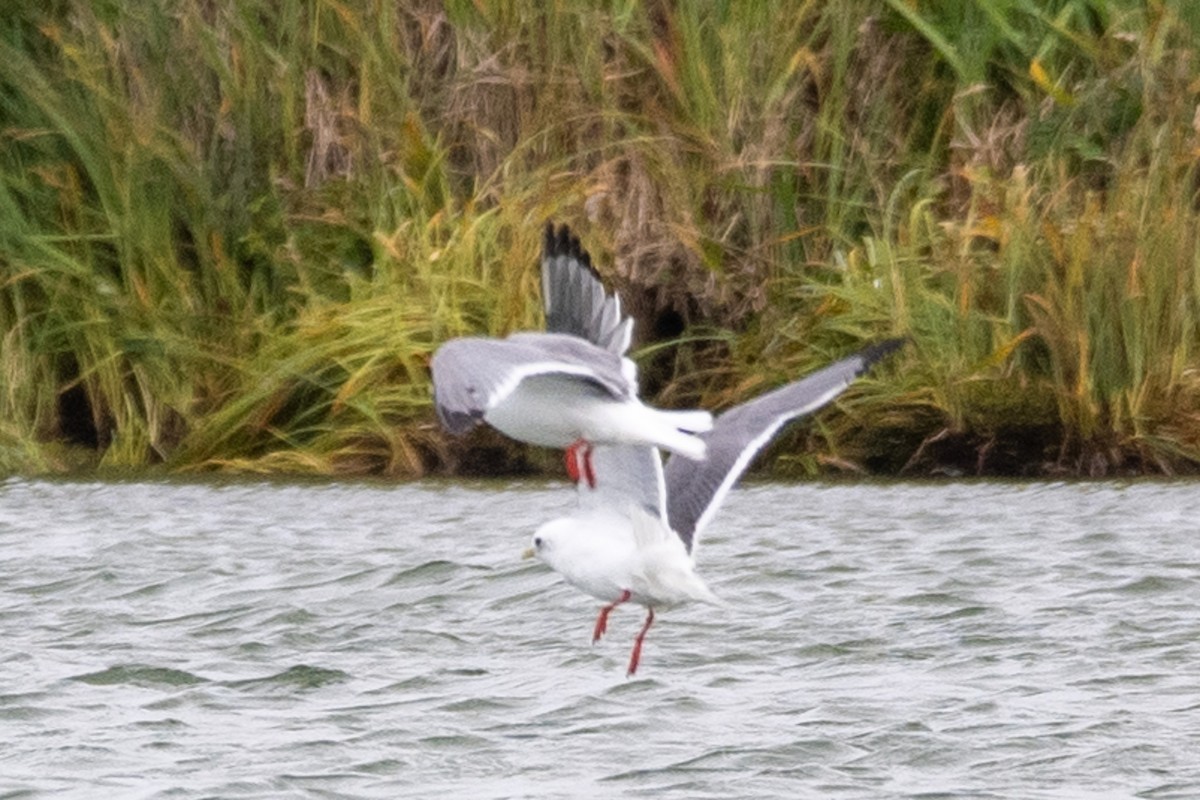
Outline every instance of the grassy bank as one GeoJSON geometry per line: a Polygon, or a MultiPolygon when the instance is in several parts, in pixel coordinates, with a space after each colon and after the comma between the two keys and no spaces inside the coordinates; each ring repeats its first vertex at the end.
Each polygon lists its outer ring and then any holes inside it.
{"type": "Polygon", "coordinates": [[[661,404],[727,406],[885,335],[910,334],[909,352],[775,450],[779,473],[851,468],[886,473],[1097,474],[1194,471],[1200,462],[1200,241],[1196,240],[1200,16],[1187,1],[1026,0],[649,3],[275,2],[17,3],[0,21],[0,471],[161,468],[404,474],[538,467],[541,458],[483,434],[467,448],[438,432],[429,405],[427,357],[447,337],[538,325],[536,250],[546,218],[572,223],[639,320],[646,390],[661,404]]]}

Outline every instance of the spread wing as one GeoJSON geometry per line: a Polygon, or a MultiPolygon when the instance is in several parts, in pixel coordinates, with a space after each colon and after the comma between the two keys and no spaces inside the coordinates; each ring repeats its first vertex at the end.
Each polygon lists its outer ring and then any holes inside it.
{"type": "Polygon", "coordinates": [[[538,376],[551,376],[578,382],[581,391],[597,391],[619,400],[631,398],[635,391],[622,357],[572,336],[543,333],[519,333],[502,340],[472,337],[455,339],[445,343],[436,351],[431,362],[436,410],[443,425],[452,433],[463,433],[475,425],[484,414],[506,398],[526,379],[538,376]]]}
{"type": "Polygon", "coordinates": [[[818,409],[835,398],[872,365],[900,347],[907,340],[891,339],[876,344],[805,377],[731,409],[716,417],[712,430],[702,435],[707,445],[707,459],[699,461],[671,457],[664,468],[669,522],[691,553],[697,535],[709,522],[730,490],[756,456],[789,421],[818,409]]]}
{"type": "Polygon", "coordinates": [[[577,336],[617,355],[624,355],[631,342],[633,319],[622,315],[619,296],[606,292],[600,277],[577,239],[564,224],[557,229],[549,222],[545,231],[541,264],[542,289],[547,331],[577,336]]]}

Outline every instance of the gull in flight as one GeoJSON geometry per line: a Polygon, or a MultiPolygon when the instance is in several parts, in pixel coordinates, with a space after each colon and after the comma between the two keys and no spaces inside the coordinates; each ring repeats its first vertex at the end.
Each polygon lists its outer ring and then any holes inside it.
{"type": "Polygon", "coordinates": [[[547,332],[517,332],[503,339],[464,337],[445,342],[434,354],[431,365],[437,414],[446,430],[459,435],[483,421],[514,439],[537,445],[567,449],[567,469],[573,479],[595,485],[591,448],[600,444],[627,444],[659,448],[692,460],[704,459],[707,445],[699,435],[712,427],[710,412],[661,410],[644,405],[638,398],[636,367],[625,355],[631,339],[632,319],[623,317],[618,296],[607,294],[579,241],[564,227],[546,226],[541,268],[547,332]]]}
{"type": "Polygon", "coordinates": [[[648,612],[633,647],[626,673],[631,676],[637,671],[645,636],[654,621],[656,609],[667,609],[691,601],[722,605],[694,569],[697,539],[752,460],[789,421],[814,411],[831,401],[872,365],[901,346],[905,340],[889,338],[801,379],[717,415],[712,430],[702,435],[709,449],[705,461],[692,461],[671,456],[664,465],[657,449],[635,445],[598,445],[592,451],[594,483],[579,482],[579,509],[570,515],[545,523],[535,532],[527,556],[537,556],[572,585],[604,602],[593,630],[593,644],[605,633],[609,613],[619,605],[630,602],[644,606],[648,612]]]}

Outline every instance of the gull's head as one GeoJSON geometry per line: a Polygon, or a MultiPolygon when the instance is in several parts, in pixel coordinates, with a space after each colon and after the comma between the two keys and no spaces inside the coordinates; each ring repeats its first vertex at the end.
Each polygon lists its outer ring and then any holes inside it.
{"type": "Polygon", "coordinates": [[[564,537],[568,535],[572,522],[568,519],[558,519],[544,524],[536,530],[531,539],[530,546],[523,552],[523,558],[537,558],[553,568],[561,554],[561,544],[564,537]]]}

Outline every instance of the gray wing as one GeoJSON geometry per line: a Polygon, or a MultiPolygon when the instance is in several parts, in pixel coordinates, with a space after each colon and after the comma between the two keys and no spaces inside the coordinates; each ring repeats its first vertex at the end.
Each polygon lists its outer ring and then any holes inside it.
{"type": "Polygon", "coordinates": [[[665,520],[666,516],[666,497],[661,456],[657,448],[627,445],[594,445],[590,456],[596,483],[594,488],[588,486],[584,479],[578,483],[580,505],[587,507],[603,506],[621,510],[636,505],[665,520]]]}
{"type": "Polygon", "coordinates": [[[546,224],[541,265],[542,288],[547,331],[579,337],[617,355],[623,355],[629,348],[632,332],[632,319],[622,316],[619,296],[606,292],[598,272],[593,267],[589,256],[578,241],[565,224],[556,230],[552,223],[546,224]]]}
{"type": "MultiPolygon", "coordinates": [[[[541,271],[547,330],[583,339],[617,356],[623,356],[630,346],[633,320],[622,315],[619,296],[606,293],[600,277],[580,243],[564,224],[556,230],[549,222],[545,232],[541,271]]],[[[655,447],[604,444],[592,446],[590,458],[596,482],[594,489],[583,479],[578,484],[580,505],[587,507],[605,506],[620,509],[636,505],[665,520],[666,499],[661,455],[655,447]]],[[[622,364],[632,383],[634,379],[632,362],[622,358],[622,364]]]]}
{"type": "Polygon", "coordinates": [[[624,369],[622,358],[582,340],[557,334],[519,333],[502,340],[470,337],[449,340],[435,352],[431,363],[436,409],[443,426],[452,433],[463,433],[475,425],[489,409],[509,395],[524,379],[535,376],[556,375],[574,378],[616,399],[625,399],[632,396],[634,389],[624,369]]]}
{"type": "Polygon", "coordinates": [[[797,417],[814,411],[832,400],[872,365],[901,346],[906,339],[892,339],[878,343],[796,382],[791,383],[723,413],[715,418],[713,429],[703,435],[709,452],[705,461],[692,461],[682,458],[670,458],[664,468],[669,523],[691,553],[696,537],[709,521],[756,454],[771,440],[784,424],[797,417]]]}

